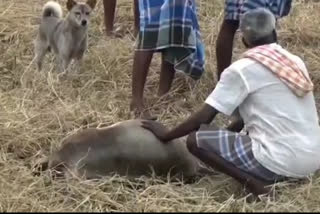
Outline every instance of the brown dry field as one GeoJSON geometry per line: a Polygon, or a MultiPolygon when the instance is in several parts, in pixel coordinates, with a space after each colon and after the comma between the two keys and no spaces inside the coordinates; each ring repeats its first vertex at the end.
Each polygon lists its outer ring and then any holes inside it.
{"type": "MultiPolygon", "coordinates": [[[[169,212],[177,211],[218,212],[287,211],[291,212],[320,211],[320,179],[317,175],[300,184],[283,183],[278,185],[280,191],[275,200],[264,198],[259,202],[248,203],[240,185],[232,179],[222,174],[202,178],[194,184],[184,184],[161,181],[156,178],[142,178],[136,181],[130,181],[123,177],[112,176],[99,181],[87,181],[76,179],[68,181],[51,181],[46,173],[37,177],[32,175],[31,168],[38,159],[47,155],[59,146],[63,138],[87,126],[95,126],[100,123],[110,124],[132,118],[128,105],[131,95],[131,76],[133,60],[134,39],[132,35],[133,20],[130,0],[119,0],[115,27],[120,27],[121,38],[107,38],[104,33],[102,4],[100,0],[95,10],[89,32],[89,48],[86,54],[81,72],[62,82],[57,81],[52,55],[47,55],[43,73],[37,72],[33,63],[33,41],[35,37],[41,9],[45,1],[27,0],[0,0],[0,9],[0,151],[0,211],[50,212],[57,211],[96,211],[169,212]]],[[[199,107],[216,83],[215,41],[223,15],[223,0],[198,0],[198,7],[202,34],[206,47],[206,72],[202,79],[196,83],[180,75],[176,78],[173,88],[168,96],[160,99],[155,96],[159,77],[160,60],[158,55],[152,62],[145,93],[148,105],[152,107],[151,111],[162,121],[171,127],[180,122],[199,107]]],[[[290,15],[281,20],[278,27],[280,44],[305,60],[315,85],[315,96],[319,108],[320,26],[320,5],[319,1],[295,0],[290,15]]],[[[234,59],[244,50],[237,36],[234,59]]],[[[217,120],[219,125],[225,125],[228,119],[220,115],[217,120]]],[[[60,0],[64,8],[65,0],[60,0]]]]}

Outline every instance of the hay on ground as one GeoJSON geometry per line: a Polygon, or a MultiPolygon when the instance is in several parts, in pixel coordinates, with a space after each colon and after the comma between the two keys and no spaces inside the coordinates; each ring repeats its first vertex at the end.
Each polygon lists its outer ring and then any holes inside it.
{"type": "MultiPolygon", "coordinates": [[[[44,1],[28,0],[1,0],[0,6],[0,95],[0,211],[24,211],[28,212],[47,211],[134,211],[138,212],[194,211],[200,212],[227,211],[249,212],[254,211],[319,211],[320,178],[316,176],[301,184],[279,184],[280,193],[275,201],[267,199],[254,203],[247,203],[241,186],[231,178],[221,174],[203,178],[193,184],[184,185],[150,178],[142,178],[137,181],[129,181],[122,177],[111,176],[99,181],[72,180],[68,181],[51,181],[46,174],[34,178],[30,169],[36,160],[45,156],[58,147],[63,138],[83,128],[101,123],[110,124],[131,118],[128,106],[131,94],[131,72],[133,61],[133,20],[130,0],[119,1],[116,22],[121,37],[109,39],[104,34],[102,2],[98,1],[90,28],[89,49],[86,54],[81,72],[62,82],[58,82],[53,56],[48,54],[43,72],[38,74],[32,61],[34,56],[33,45],[40,13],[44,1]]],[[[160,99],[154,95],[157,89],[160,61],[158,55],[152,62],[145,93],[148,105],[154,107],[150,110],[158,116],[161,121],[170,126],[176,125],[199,107],[216,83],[215,74],[216,67],[215,52],[215,42],[218,30],[223,17],[223,1],[199,0],[199,14],[202,32],[206,47],[206,74],[197,84],[181,75],[175,79],[174,86],[169,95],[160,99]]],[[[320,27],[320,4],[315,1],[297,1],[293,4],[292,14],[279,22],[279,37],[282,45],[305,60],[315,84],[315,95],[319,107],[320,27]]],[[[244,50],[238,37],[235,49],[235,58],[244,50]]],[[[227,119],[220,115],[217,121],[221,125],[226,125],[227,119]]]]}

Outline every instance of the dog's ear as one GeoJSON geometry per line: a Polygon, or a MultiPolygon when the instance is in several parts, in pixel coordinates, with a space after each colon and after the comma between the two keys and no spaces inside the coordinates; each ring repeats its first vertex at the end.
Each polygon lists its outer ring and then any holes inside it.
{"type": "Polygon", "coordinates": [[[77,4],[74,0],[67,0],[67,8],[69,12],[73,7],[74,6],[77,4]]]}
{"type": "Polygon", "coordinates": [[[90,9],[94,9],[96,5],[97,1],[95,0],[87,0],[87,4],[92,8],[90,9]]]}

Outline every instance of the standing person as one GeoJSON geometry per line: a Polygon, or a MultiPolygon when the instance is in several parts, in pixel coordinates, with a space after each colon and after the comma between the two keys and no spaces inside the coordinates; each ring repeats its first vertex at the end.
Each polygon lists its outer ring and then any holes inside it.
{"type": "Polygon", "coordinates": [[[140,28],[135,51],[134,56],[132,83],[132,98],[130,106],[131,110],[143,117],[150,117],[149,113],[145,111],[143,96],[144,87],[150,64],[155,52],[160,52],[162,55],[162,62],[160,74],[160,80],[158,94],[160,96],[164,95],[170,90],[176,71],[181,71],[197,81],[202,75],[204,70],[204,48],[200,34],[196,11],[196,0],[139,0],[140,28]]]}
{"type": "MultiPolygon", "coordinates": [[[[114,21],[116,5],[116,0],[103,0],[104,12],[104,20],[106,32],[108,36],[112,34],[114,25],[114,21]]],[[[133,0],[134,4],[133,2],[134,21],[134,35],[136,36],[138,32],[139,26],[139,16],[138,1],[140,0],[133,0]]]]}
{"type": "Polygon", "coordinates": [[[244,44],[249,50],[244,53],[242,58],[230,65],[223,73],[216,87],[206,100],[202,108],[174,129],[167,131],[153,121],[148,120],[144,121],[142,126],[151,131],[161,140],[165,142],[187,135],[187,145],[190,152],[204,162],[219,171],[232,177],[244,185],[255,195],[265,194],[271,190],[265,186],[290,178],[305,178],[317,171],[320,166],[320,132],[319,121],[313,93],[313,84],[310,79],[307,69],[303,61],[277,44],[277,38],[275,28],[276,19],[269,10],[261,8],[246,12],[241,20],[240,27],[244,44]],[[209,125],[219,112],[231,116],[237,109],[242,119],[225,129],[209,125]],[[245,125],[249,135],[238,133],[245,125]]]}
{"type": "Polygon", "coordinates": [[[231,64],[233,48],[234,37],[236,32],[239,27],[239,22],[240,16],[250,9],[254,9],[260,7],[269,9],[277,18],[281,18],[288,15],[291,8],[292,0],[225,0],[225,15],[224,20],[221,26],[216,43],[217,74],[219,80],[221,75],[221,74],[225,68],[226,68],[231,64]]]}

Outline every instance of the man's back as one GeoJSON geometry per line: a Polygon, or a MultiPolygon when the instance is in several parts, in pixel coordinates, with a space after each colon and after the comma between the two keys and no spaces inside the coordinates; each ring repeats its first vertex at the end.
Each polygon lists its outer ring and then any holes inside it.
{"type": "MultiPolygon", "coordinates": [[[[318,123],[318,116],[312,91],[302,98],[296,96],[280,79],[264,66],[250,59],[241,59],[227,69],[236,72],[244,83],[246,87],[248,95],[239,107],[239,111],[245,123],[248,132],[253,142],[253,152],[257,160],[270,170],[282,175],[294,177],[300,177],[315,171],[320,165],[320,159],[318,155],[320,151],[320,129],[318,123]]],[[[296,63],[300,63],[305,68],[301,59],[288,53],[289,57],[293,59],[296,63]]]]}

